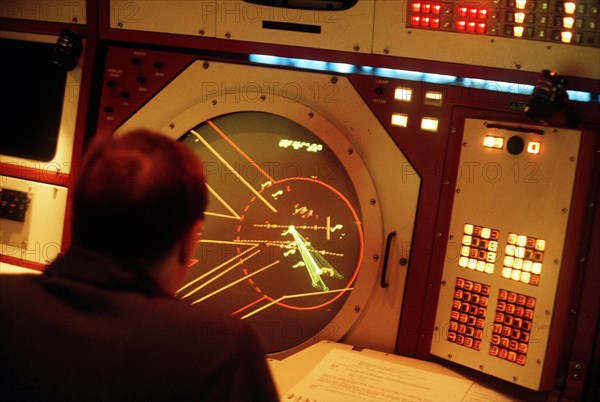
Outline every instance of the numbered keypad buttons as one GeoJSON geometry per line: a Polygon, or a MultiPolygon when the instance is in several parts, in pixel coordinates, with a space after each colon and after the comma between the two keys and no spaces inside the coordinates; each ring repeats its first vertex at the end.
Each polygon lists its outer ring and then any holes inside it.
{"type": "Polygon", "coordinates": [[[500,289],[495,313],[489,354],[508,361],[521,365],[525,365],[531,335],[536,299],[532,297],[521,294],[504,289],[500,289]]]}
{"type": "Polygon", "coordinates": [[[480,350],[482,341],[489,298],[490,286],[461,278],[457,278],[452,305],[447,340],[475,350],[480,350]]]}

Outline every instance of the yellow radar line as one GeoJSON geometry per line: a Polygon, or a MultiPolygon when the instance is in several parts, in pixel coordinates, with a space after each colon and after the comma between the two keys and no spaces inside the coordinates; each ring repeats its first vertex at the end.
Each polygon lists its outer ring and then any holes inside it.
{"type": "Polygon", "coordinates": [[[206,186],[209,191],[232,215],[228,215],[211,212],[205,211],[206,216],[207,215],[232,219],[239,220],[241,219],[240,215],[219,195],[207,182],[206,186]]]}
{"type": "Polygon", "coordinates": [[[255,189],[225,160],[215,149],[211,147],[205,139],[198,133],[194,129],[189,131],[199,140],[220,160],[235,176],[239,178],[246,187],[270,209],[277,214],[277,210],[255,189]]]}
{"type": "Polygon", "coordinates": [[[343,292],[353,290],[353,288],[344,288],[340,289],[324,291],[290,295],[284,295],[277,299],[272,301],[264,306],[261,307],[248,314],[244,315],[241,319],[245,319],[265,309],[286,299],[298,298],[303,297],[308,297],[318,295],[331,293],[338,292],[343,292]]]}
{"type": "Polygon", "coordinates": [[[203,301],[211,297],[216,294],[221,292],[259,273],[265,270],[270,268],[275,265],[279,264],[280,260],[278,260],[262,268],[235,281],[230,283],[227,285],[193,302],[192,305],[203,301]]]}
{"type": "MultiPolygon", "coordinates": [[[[176,292],[178,293],[191,286],[201,280],[226,266],[230,264],[244,255],[258,247],[258,245],[252,245],[252,247],[246,250],[217,266],[211,270],[202,275],[186,284],[176,292]]],[[[202,284],[198,287],[181,297],[182,298],[186,298],[231,270],[243,262],[261,252],[258,250],[242,260],[240,260],[235,264],[210,280],[202,284]]],[[[219,243],[223,243],[234,244],[233,242],[226,242],[205,240],[201,240],[201,242],[206,243],[210,242],[219,243]]],[[[239,244],[241,243],[234,243],[239,244]]]]}

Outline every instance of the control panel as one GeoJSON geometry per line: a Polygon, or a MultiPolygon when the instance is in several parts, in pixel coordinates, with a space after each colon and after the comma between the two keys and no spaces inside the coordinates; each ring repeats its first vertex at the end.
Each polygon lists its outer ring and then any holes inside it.
{"type": "Polygon", "coordinates": [[[393,1],[376,2],[373,41],[373,53],[382,55],[499,68],[504,69],[537,72],[548,69],[564,75],[600,79],[600,62],[599,3],[593,0],[581,0],[569,1],[545,0],[429,1],[411,0],[404,4],[393,1]]]}
{"type": "Polygon", "coordinates": [[[549,42],[571,44],[585,46],[600,47],[600,33],[598,29],[599,5],[597,1],[591,0],[566,1],[558,0],[498,0],[473,2],[461,0],[455,1],[423,1],[415,0],[408,3],[408,12],[407,27],[413,28],[519,38],[549,42]]]}
{"type": "Polygon", "coordinates": [[[0,253],[4,256],[21,261],[44,265],[52,261],[61,250],[67,198],[67,188],[55,185],[4,176],[0,176],[0,253]]]}
{"type": "Polygon", "coordinates": [[[99,133],[110,133],[125,119],[133,113],[159,89],[167,83],[191,60],[190,56],[180,54],[138,49],[133,50],[121,48],[113,48],[111,52],[111,56],[107,62],[102,91],[102,103],[99,115],[98,129],[99,133]]]}
{"type": "Polygon", "coordinates": [[[555,329],[552,319],[555,308],[555,295],[560,282],[562,258],[581,132],[573,130],[515,124],[477,119],[466,119],[456,187],[436,316],[435,333],[431,348],[432,354],[495,376],[534,390],[544,389],[550,385],[544,380],[545,368],[550,367],[547,347],[549,338],[555,329]]]}
{"type": "Polygon", "coordinates": [[[6,219],[19,222],[25,222],[25,215],[29,202],[29,198],[27,192],[18,191],[7,189],[0,189],[0,218],[6,219]]]}

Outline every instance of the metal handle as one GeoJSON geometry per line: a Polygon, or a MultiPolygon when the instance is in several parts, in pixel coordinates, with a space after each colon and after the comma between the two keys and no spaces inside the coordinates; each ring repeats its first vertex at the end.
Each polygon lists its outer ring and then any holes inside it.
{"type": "Polygon", "coordinates": [[[392,239],[396,236],[396,232],[390,232],[387,237],[386,246],[383,264],[382,270],[381,281],[380,283],[382,288],[386,288],[390,285],[387,281],[387,268],[392,239]]]}

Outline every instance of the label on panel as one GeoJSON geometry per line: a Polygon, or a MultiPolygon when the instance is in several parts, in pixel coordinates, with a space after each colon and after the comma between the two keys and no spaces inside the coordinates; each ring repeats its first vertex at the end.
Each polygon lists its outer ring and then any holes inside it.
{"type": "Polygon", "coordinates": [[[454,203],[436,317],[435,335],[431,348],[432,354],[535,390],[539,390],[547,352],[546,347],[552,328],[552,317],[561,266],[581,131],[523,125],[466,118],[454,203]]]}

